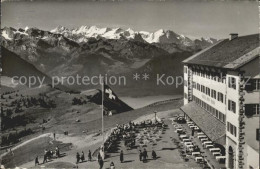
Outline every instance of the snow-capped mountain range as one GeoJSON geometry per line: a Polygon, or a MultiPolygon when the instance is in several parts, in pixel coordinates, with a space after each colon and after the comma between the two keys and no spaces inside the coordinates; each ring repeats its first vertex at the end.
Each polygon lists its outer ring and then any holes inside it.
{"type": "MultiPolygon", "coordinates": [[[[10,27],[5,27],[1,29],[1,45],[9,51],[14,53],[25,61],[29,63],[39,70],[49,76],[65,76],[78,75],[83,76],[87,75],[90,76],[102,74],[122,74],[131,76],[132,72],[147,72],[153,75],[160,73],[167,73],[176,75],[182,75],[182,70],[181,61],[195,53],[215,43],[216,39],[207,39],[203,38],[193,40],[183,35],[180,35],[172,31],[161,29],[153,33],[142,31],[135,31],[131,29],[113,28],[99,28],[95,26],[83,26],[75,29],[71,29],[60,26],[50,31],[43,30],[36,28],[31,28],[27,27],[23,29],[17,29],[10,27]]],[[[134,82],[132,85],[136,85],[134,82]]]]}
{"type": "MultiPolygon", "coordinates": [[[[58,26],[58,27],[50,31],[53,33],[57,33],[62,34],[66,37],[70,38],[75,39],[76,37],[77,42],[84,42],[88,41],[88,39],[92,37],[96,38],[101,37],[108,39],[117,39],[124,38],[129,40],[133,39],[135,40],[144,41],[148,43],[170,43],[181,44],[187,46],[193,46],[195,42],[189,38],[183,35],[180,35],[170,30],[165,30],[161,29],[157,31],[153,32],[139,31],[135,31],[130,28],[129,28],[125,30],[121,28],[110,28],[106,27],[104,28],[100,28],[96,26],[82,26],[78,28],[70,29],[67,28],[62,26],[58,26]]],[[[212,38],[201,38],[200,41],[204,43],[214,44],[217,40],[212,38]]]]}

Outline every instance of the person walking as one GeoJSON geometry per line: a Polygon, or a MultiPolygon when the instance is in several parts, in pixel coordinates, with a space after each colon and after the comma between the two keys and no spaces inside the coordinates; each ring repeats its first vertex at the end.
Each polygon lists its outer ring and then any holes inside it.
{"type": "Polygon", "coordinates": [[[155,160],[157,158],[157,154],[156,153],[153,149],[152,152],[152,158],[155,160]]]}
{"type": "Polygon", "coordinates": [[[36,155],[35,162],[35,166],[38,165],[39,165],[38,155],[37,157],[36,155]]]}
{"type": "Polygon", "coordinates": [[[48,152],[46,148],[44,151],[44,156],[43,163],[47,162],[47,152],[48,152]]]}
{"type": "Polygon", "coordinates": [[[100,152],[98,155],[98,161],[100,168],[101,169],[103,168],[104,161],[103,160],[101,157],[100,152]]]}
{"type": "Polygon", "coordinates": [[[76,164],[78,164],[80,160],[80,155],[77,151],[76,158],[76,164]]]}
{"type": "Polygon", "coordinates": [[[91,161],[92,161],[92,157],[91,152],[89,149],[88,156],[88,160],[91,161]]]}
{"type": "Polygon", "coordinates": [[[86,161],[85,160],[84,152],[82,150],[81,156],[82,157],[80,157],[82,162],[86,161]]]}
{"type": "Polygon", "coordinates": [[[148,157],[148,155],[146,149],[144,149],[143,154],[143,162],[147,162],[146,161],[148,157]]]}
{"type": "Polygon", "coordinates": [[[143,157],[143,153],[140,149],[139,151],[139,159],[141,162],[143,157]]]}
{"type": "Polygon", "coordinates": [[[123,150],[121,150],[120,155],[120,162],[123,163],[124,161],[124,157],[123,150]]]}
{"type": "Polygon", "coordinates": [[[60,151],[58,147],[57,146],[55,150],[56,153],[56,157],[59,158],[60,156],[60,151]]]}

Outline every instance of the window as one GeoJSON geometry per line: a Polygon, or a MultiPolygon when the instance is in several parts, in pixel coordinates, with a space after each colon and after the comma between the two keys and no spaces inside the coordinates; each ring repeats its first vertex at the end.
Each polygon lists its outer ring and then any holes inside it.
{"type": "Polygon", "coordinates": [[[212,89],[211,92],[211,97],[215,99],[216,99],[216,91],[212,89]]]}
{"type": "Polygon", "coordinates": [[[259,108],[259,104],[254,104],[253,107],[253,114],[254,114],[258,115],[260,110],[259,108]]]}
{"type": "Polygon", "coordinates": [[[245,86],[245,90],[250,91],[260,90],[260,79],[251,79],[247,81],[246,79],[247,84],[246,82],[245,86]]]}
{"type": "Polygon", "coordinates": [[[209,72],[206,72],[206,78],[209,79],[209,72]]]}
{"type": "Polygon", "coordinates": [[[206,88],[206,93],[209,97],[210,95],[210,90],[207,86],[206,88]]]}
{"type": "Polygon", "coordinates": [[[219,112],[219,120],[225,123],[225,115],[223,113],[219,112]]]}
{"type": "Polygon", "coordinates": [[[233,77],[229,77],[228,87],[231,88],[236,89],[236,79],[233,77]]]}
{"type": "Polygon", "coordinates": [[[215,81],[217,81],[217,77],[215,73],[214,72],[212,79],[215,81]]]}
{"type": "Polygon", "coordinates": [[[254,80],[253,86],[254,90],[260,90],[260,79],[254,79],[253,82],[254,80]]]}
{"type": "Polygon", "coordinates": [[[226,120],[226,116],[227,115],[223,114],[223,121],[225,124],[226,120]]]}
{"type": "Polygon", "coordinates": [[[224,97],[222,93],[218,92],[218,101],[222,102],[223,104],[224,100],[224,97]]]}
{"type": "Polygon", "coordinates": [[[197,83],[197,90],[201,91],[200,90],[200,84],[197,83]]]}
{"type": "Polygon", "coordinates": [[[193,82],[193,88],[196,89],[196,82],[193,82]]]}
{"type": "Polygon", "coordinates": [[[184,67],[184,73],[187,73],[187,67],[184,67]]]}
{"type": "Polygon", "coordinates": [[[205,86],[201,85],[201,92],[205,93],[205,86]]]}
{"type": "Polygon", "coordinates": [[[219,111],[217,109],[215,112],[215,117],[219,118],[218,117],[219,115],[219,111]]]}
{"type": "Polygon", "coordinates": [[[228,100],[228,110],[233,112],[236,113],[236,103],[234,101],[230,100],[228,100]]]}
{"type": "Polygon", "coordinates": [[[187,93],[184,93],[184,98],[187,99],[187,93]]]}
{"type": "Polygon", "coordinates": [[[259,115],[260,113],[260,111],[259,104],[245,104],[245,115],[248,116],[259,115]]]}
{"type": "Polygon", "coordinates": [[[259,129],[256,129],[256,140],[259,141],[260,140],[260,136],[259,138],[260,134],[259,131],[260,133],[259,129]]]}
{"type": "Polygon", "coordinates": [[[230,133],[236,137],[237,135],[237,130],[235,126],[228,122],[227,125],[227,129],[230,133]]]}

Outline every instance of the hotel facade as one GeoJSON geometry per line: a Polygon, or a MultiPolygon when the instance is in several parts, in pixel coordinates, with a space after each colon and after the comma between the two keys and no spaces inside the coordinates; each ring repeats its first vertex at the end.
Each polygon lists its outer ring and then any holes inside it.
{"type": "Polygon", "coordinates": [[[230,38],[222,40],[212,46],[197,53],[183,61],[184,65],[184,106],[180,108],[184,113],[185,117],[191,120],[216,144],[223,147],[226,158],[225,162],[226,168],[243,169],[254,169],[259,168],[259,105],[260,101],[259,96],[260,88],[259,45],[259,35],[257,34],[238,37],[238,34],[231,34],[230,38]]]}

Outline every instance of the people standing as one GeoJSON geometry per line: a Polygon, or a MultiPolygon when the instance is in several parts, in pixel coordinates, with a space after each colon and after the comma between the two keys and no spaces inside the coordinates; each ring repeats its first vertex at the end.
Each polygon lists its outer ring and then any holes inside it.
{"type": "Polygon", "coordinates": [[[78,164],[80,160],[80,155],[77,151],[76,158],[76,164],[78,164]]]}
{"type": "Polygon", "coordinates": [[[152,158],[155,160],[157,158],[157,154],[156,153],[153,149],[152,152],[152,158]]]}
{"type": "Polygon", "coordinates": [[[56,133],[54,131],[53,135],[54,141],[56,137],[56,133]]]}
{"type": "Polygon", "coordinates": [[[55,150],[56,152],[56,157],[59,158],[60,156],[60,151],[58,147],[57,146],[55,150]]]}
{"type": "Polygon", "coordinates": [[[81,157],[81,161],[84,162],[85,160],[84,152],[82,150],[81,157]]]}
{"type": "Polygon", "coordinates": [[[98,161],[100,168],[101,169],[103,168],[104,161],[103,160],[100,153],[98,155],[98,161]]]}
{"type": "Polygon", "coordinates": [[[148,157],[148,155],[146,149],[144,149],[143,154],[143,162],[147,162],[146,161],[148,157]]]}
{"type": "Polygon", "coordinates": [[[140,149],[139,151],[139,159],[141,162],[143,157],[143,153],[140,149]]]}
{"type": "Polygon", "coordinates": [[[35,162],[35,166],[38,165],[39,165],[38,155],[37,157],[36,155],[35,162]]]}
{"type": "Polygon", "coordinates": [[[120,156],[120,162],[123,163],[124,159],[123,149],[122,151],[121,149],[120,156]]]}
{"type": "Polygon", "coordinates": [[[92,157],[91,152],[89,149],[88,156],[88,160],[91,161],[92,161],[92,157]]]}
{"type": "Polygon", "coordinates": [[[48,152],[46,148],[44,151],[44,156],[43,163],[47,162],[47,152],[48,152]]]}

